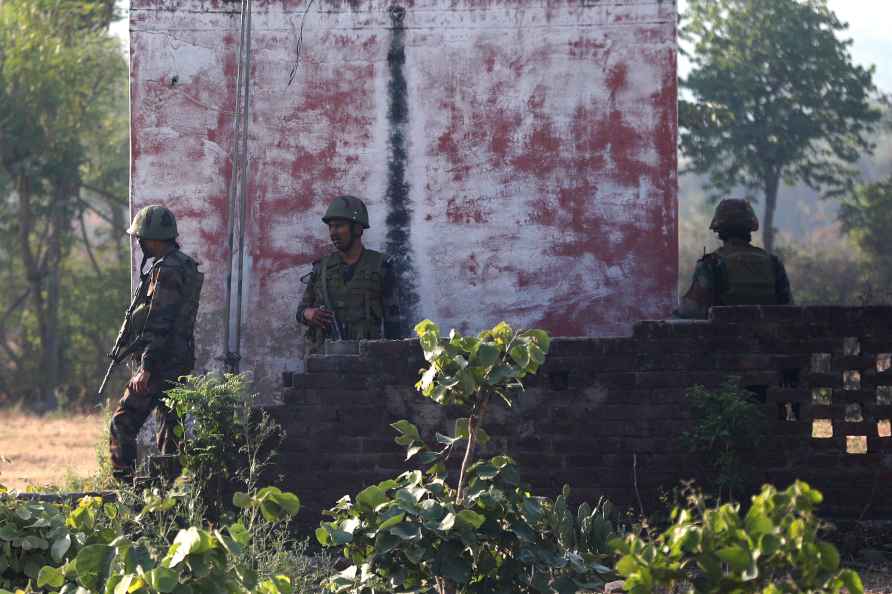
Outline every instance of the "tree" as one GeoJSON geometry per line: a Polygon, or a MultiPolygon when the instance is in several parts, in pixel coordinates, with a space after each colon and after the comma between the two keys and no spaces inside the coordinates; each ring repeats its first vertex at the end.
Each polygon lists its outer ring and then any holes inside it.
{"type": "Polygon", "coordinates": [[[879,297],[888,302],[892,296],[892,262],[888,259],[892,253],[892,182],[892,175],[884,180],[860,186],[844,199],[840,209],[839,215],[844,231],[862,251],[871,263],[871,269],[879,286],[873,288],[885,293],[879,297]]]}
{"type": "MultiPolygon", "coordinates": [[[[86,209],[101,210],[88,200],[90,181],[104,179],[97,169],[105,169],[103,150],[122,135],[106,135],[110,109],[115,109],[126,91],[126,66],[117,43],[106,31],[114,13],[114,0],[92,2],[77,0],[8,0],[0,4],[0,170],[8,191],[0,205],[0,223],[15,241],[8,246],[14,256],[3,262],[15,290],[4,299],[0,313],[6,321],[17,319],[16,333],[0,332],[3,351],[15,369],[17,390],[34,393],[36,403],[51,404],[66,368],[63,353],[65,329],[60,311],[63,299],[66,265],[73,249],[85,249],[98,275],[99,265],[85,225],[80,225],[82,246],[73,234],[86,209]]],[[[93,186],[93,193],[102,196],[114,214],[124,200],[114,191],[93,186]]],[[[108,161],[118,166],[116,158],[108,161]]]]}
{"type": "Polygon", "coordinates": [[[881,114],[872,105],[873,69],[854,65],[849,52],[850,40],[840,40],[838,34],[848,29],[826,5],[826,0],[691,0],[681,36],[693,45],[691,74],[681,84],[693,94],[694,102],[682,102],[680,113],[682,151],[690,158],[690,171],[708,175],[709,187],[717,193],[727,192],[741,185],[764,195],[763,244],[771,252],[774,245],[774,217],[780,184],[803,183],[827,196],[840,194],[850,188],[856,171],[851,166],[859,157],[872,151],[868,136],[881,114]]]}

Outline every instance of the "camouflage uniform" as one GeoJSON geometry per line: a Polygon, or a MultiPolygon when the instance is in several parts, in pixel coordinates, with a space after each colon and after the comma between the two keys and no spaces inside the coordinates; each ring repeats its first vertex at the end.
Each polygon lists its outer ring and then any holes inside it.
{"type": "MultiPolygon", "coordinates": [[[[163,394],[180,376],[190,374],[195,362],[193,334],[203,276],[198,270],[197,262],[180,251],[178,245],[163,256],[156,259],[142,280],[147,283],[147,289],[130,320],[133,337],[140,345],[134,354],[134,359],[151,374],[148,389],[143,393],[136,392],[127,387],[112,418],[110,430],[110,447],[113,470],[116,476],[125,478],[132,474],[136,458],[136,439],[141,428],[150,413],[157,409],[161,424],[157,437],[158,448],[165,454],[177,453],[178,444],[174,434],[177,418],[162,402],[163,394]]],[[[143,239],[154,239],[139,234],[138,224],[141,215],[150,209],[162,207],[147,207],[137,215],[129,232],[143,239]]],[[[176,238],[175,221],[171,238],[176,238]]]]}
{"type": "MultiPolygon", "coordinates": [[[[339,252],[335,252],[313,263],[312,271],[301,279],[306,285],[296,316],[298,321],[306,326],[307,352],[318,352],[324,339],[338,339],[338,331],[333,327],[324,332],[309,325],[304,317],[305,309],[312,307],[326,307],[334,312],[341,338],[346,340],[377,339],[383,338],[394,339],[402,337],[404,325],[400,307],[397,275],[392,260],[380,252],[364,248],[359,260],[353,264],[347,264],[339,252]]],[[[368,228],[368,215],[364,204],[357,198],[345,196],[335,199],[323,218],[324,223],[336,219],[344,219],[368,228]]]]}
{"type": "MultiPolygon", "coordinates": [[[[678,309],[673,313],[676,318],[707,318],[709,307],[721,305],[788,305],[794,303],[788,278],[782,262],[775,256],[741,238],[729,237],[722,247],[700,259],[695,269],[691,286],[682,298],[678,309]]],[[[720,233],[730,228],[745,232],[758,230],[758,221],[750,205],[746,201],[729,199],[720,202],[710,228],[720,233]]]]}

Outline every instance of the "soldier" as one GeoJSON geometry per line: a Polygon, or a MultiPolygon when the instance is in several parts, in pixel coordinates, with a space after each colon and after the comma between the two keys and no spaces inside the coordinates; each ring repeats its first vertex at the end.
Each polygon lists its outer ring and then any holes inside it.
{"type": "Polygon", "coordinates": [[[325,339],[356,340],[360,339],[401,338],[403,325],[399,304],[397,279],[392,260],[381,253],[364,247],[362,240],[363,231],[369,228],[368,210],[361,199],[351,196],[339,196],[332,202],[322,219],[328,226],[330,238],[336,251],[313,263],[312,271],[301,279],[306,286],[296,317],[299,322],[307,326],[308,352],[317,352],[325,339]]]}
{"type": "Polygon", "coordinates": [[[140,268],[141,284],[137,291],[135,308],[125,327],[134,360],[138,361],[138,370],[129,381],[110,424],[110,450],[114,476],[120,480],[132,480],[136,458],[136,441],[139,430],[151,412],[158,408],[162,422],[157,437],[158,447],[165,454],[176,453],[178,446],[174,433],[176,417],[162,402],[163,393],[181,376],[189,374],[194,367],[194,346],[193,333],[203,279],[197,262],[182,252],[176,239],[178,235],[175,217],[171,211],[157,204],[143,208],[137,213],[127,233],[138,238],[143,254],[140,268]],[[143,270],[148,259],[153,260],[147,272],[143,270]]]}
{"type": "Polygon", "coordinates": [[[706,255],[698,261],[690,289],[682,298],[679,308],[673,313],[674,317],[685,318],[706,318],[710,307],[718,305],[786,305],[794,303],[785,267],[777,257],[751,244],[751,233],[759,229],[758,219],[749,203],[741,199],[725,199],[717,207],[709,229],[717,232],[724,245],[714,252],[706,255]]]}

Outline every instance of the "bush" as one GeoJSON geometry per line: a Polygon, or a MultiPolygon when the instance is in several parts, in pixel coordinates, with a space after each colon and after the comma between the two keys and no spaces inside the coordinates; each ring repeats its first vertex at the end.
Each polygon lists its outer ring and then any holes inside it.
{"type": "Polygon", "coordinates": [[[483,424],[489,402],[497,398],[509,405],[524,376],[536,372],[545,359],[550,340],[545,331],[515,331],[504,322],[474,338],[453,332],[443,341],[436,325],[426,320],[415,327],[429,365],[416,388],[439,404],[463,407],[470,416],[456,420],[454,436],[436,434],[436,447],[424,442],[416,426],[405,419],[391,425],[399,434],[395,441],[407,448],[407,460],[416,460],[421,467],[362,490],[353,501],[348,495],[327,513],[334,519],[322,523],[315,534],[321,545],[340,548],[352,565],[327,581],[332,592],[400,592],[475,593],[574,592],[603,584],[602,576],[609,575],[607,539],[613,533],[610,506],[601,500],[594,508],[584,503],[573,513],[568,505],[569,488],[554,500],[534,496],[521,481],[515,462],[505,454],[475,462],[475,446],[488,440],[483,424]],[[448,461],[461,445],[464,450],[458,479],[454,486],[448,483],[448,461]]]}
{"type": "Polygon", "coordinates": [[[839,553],[833,545],[817,537],[822,526],[814,511],[823,496],[804,482],[798,481],[782,492],[769,485],[764,486],[745,515],[741,515],[739,503],[726,503],[717,507],[708,507],[702,495],[692,497],[687,507],[676,507],[672,513],[672,525],[651,541],[634,534],[610,542],[621,556],[615,568],[625,579],[625,590],[631,594],[683,591],[693,593],[710,593],[721,592],[777,594],[784,592],[839,593],[844,586],[852,594],[863,594],[863,588],[857,572],[841,568],[839,553]]]}
{"type": "Polygon", "coordinates": [[[732,499],[753,483],[751,466],[744,461],[744,455],[763,445],[766,432],[766,421],[762,407],[754,399],[754,395],[739,386],[739,379],[731,378],[714,391],[698,385],[688,389],[686,393],[693,418],[693,429],[682,434],[682,442],[687,451],[698,458],[705,469],[707,480],[714,485],[718,497],[732,499]]]}

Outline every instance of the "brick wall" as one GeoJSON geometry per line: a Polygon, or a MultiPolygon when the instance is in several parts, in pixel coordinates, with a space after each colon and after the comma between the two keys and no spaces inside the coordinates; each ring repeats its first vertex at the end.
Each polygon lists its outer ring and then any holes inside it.
{"type": "MultiPolygon", "coordinates": [[[[636,505],[635,473],[641,498],[651,510],[660,489],[697,473],[696,463],[685,456],[678,439],[691,422],[684,391],[692,385],[718,386],[728,375],[737,375],[764,400],[771,436],[752,460],[758,474],[780,486],[802,477],[825,492],[825,513],[837,516],[892,517],[892,500],[883,494],[892,484],[892,441],[888,419],[892,418],[892,307],[745,307],[714,309],[709,321],[648,321],[637,323],[632,336],[612,338],[562,338],[554,341],[545,366],[529,382],[512,410],[493,406],[484,426],[494,438],[489,450],[505,448],[520,464],[523,477],[541,492],[553,493],[569,482],[578,497],[608,496],[620,505],[636,505]]],[[[357,355],[309,356],[305,373],[287,377],[281,405],[273,409],[288,433],[279,461],[286,487],[298,493],[305,503],[302,522],[314,524],[320,511],[345,494],[354,495],[363,486],[406,470],[402,448],[395,445],[389,423],[405,417],[416,423],[428,438],[436,431],[449,432],[458,411],[447,410],[416,394],[413,387],[424,360],[415,340],[360,342],[357,355]]]]}

